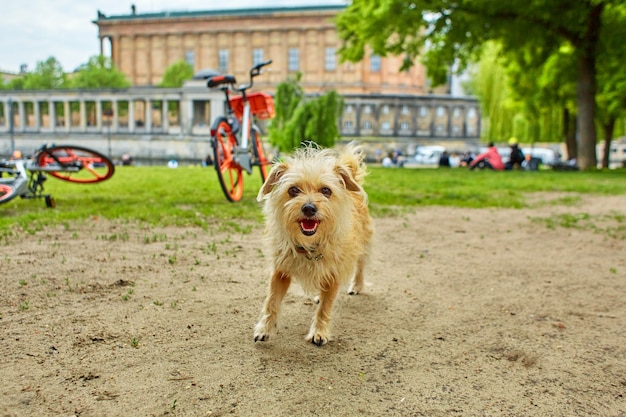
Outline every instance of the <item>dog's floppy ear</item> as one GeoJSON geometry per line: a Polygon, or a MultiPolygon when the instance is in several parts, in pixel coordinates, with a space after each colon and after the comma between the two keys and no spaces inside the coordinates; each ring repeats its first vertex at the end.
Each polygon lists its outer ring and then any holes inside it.
{"type": "Polygon", "coordinates": [[[287,163],[281,162],[273,166],[266,180],[262,186],[257,196],[257,201],[262,201],[265,196],[271,192],[273,188],[278,182],[280,178],[284,173],[288,167],[287,163]]]}
{"type": "Polygon", "coordinates": [[[335,168],[336,172],[342,180],[345,185],[345,188],[349,191],[358,192],[362,192],[363,188],[357,179],[355,179],[353,170],[348,166],[344,164],[338,164],[335,168]]]}

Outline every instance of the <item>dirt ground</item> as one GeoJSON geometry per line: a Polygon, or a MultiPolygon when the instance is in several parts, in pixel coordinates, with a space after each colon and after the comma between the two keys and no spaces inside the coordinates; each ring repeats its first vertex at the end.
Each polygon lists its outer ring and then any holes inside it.
{"type": "Polygon", "coordinates": [[[2,273],[0,277],[0,412],[2,416],[609,416],[626,416],[626,197],[582,197],[574,204],[562,204],[564,195],[529,195],[533,209],[488,209],[422,208],[375,220],[377,246],[366,275],[366,290],[358,296],[339,295],[334,311],[334,339],[322,348],[303,341],[316,305],[294,285],[285,300],[278,334],[267,343],[253,343],[252,331],[265,294],[267,279],[261,225],[252,225],[249,234],[223,230],[217,225],[208,229],[155,228],[94,218],[0,241],[2,273]]]}

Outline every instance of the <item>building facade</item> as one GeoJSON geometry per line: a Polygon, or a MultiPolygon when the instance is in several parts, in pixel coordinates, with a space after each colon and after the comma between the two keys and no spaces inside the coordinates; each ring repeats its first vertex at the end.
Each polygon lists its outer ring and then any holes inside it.
{"type": "Polygon", "coordinates": [[[94,23],[98,26],[102,52],[109,51],[113,62],[136,86],[159,84],[167,67],[177,61],[184,60],[191,64],[196,72],[208,68],[234,75],[243,82],[247,80],[249,69],[256,63],[269,59],[273,60],[271,70],[258,79],[258,87],[271,93],[277,84],[298,72],[302,73],[302,86],[307,93],[315,94],[333,89],[340,94],[428,94],[424,66],[418,63],[408,70],[400,71],[402,60],[398,57],[382,57],[372,54],[366,55],[363,61],[358,63],[340,63],[338,53],[341,44],[333,20],[346,6],[321,6],[317,7],[265,8],[238,10],[222,10],[187,12],[169,12],[142,14],[132,8],[129,15],[107,16],[100,11],[94,23]]]}

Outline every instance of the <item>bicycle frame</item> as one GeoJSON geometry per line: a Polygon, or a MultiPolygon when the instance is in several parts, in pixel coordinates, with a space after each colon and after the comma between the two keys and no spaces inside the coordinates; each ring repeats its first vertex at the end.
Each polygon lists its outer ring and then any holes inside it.
{"type": "MultiPolygon", "coordinates": [[[[246,91],[252,87],[254,83],[253,79],[260,74],[263,67],[273,62],[270,60],[255,65],[250,71],[250,77],[249,82],[238,87],[233,87],[236,81],[234,77],[230,75],[209,77],[207,85],[210,88],[225,84],[227,84],[221,88],[225,95],[226,101],[228,104],[228,117],[235,117],[235,113],[231,104],[231,99],[229,91],[232,90],[240,93],[240,98],[243,103],[243,108],[241,120],[241,128],[238,135],[238,145],[233,150],[233,156],[234,162],[240,166],[250,175],[252,171],[252,163],[248,149],[250,140],[251,131],[254,127],[252,117],[251,105],[247,95],[246,91]]],[[[215,132],[211,131],[211,135],[214,136],[215,132]]]]}
{"type": "Polygon", "coordinates": [[[247,90],[253,86],[253,78],[261,74],[261,68],[273,62],[270,60],[254,65],[250,71],[250,82],[235,88],[236,80],[233,75],[214,75],[207,77],[207,84],[209,88],[219,87],[224,93],[229,113],[225,116],[218,116],[213,122],[211,129],[211,140],[214,156],[214,163],[222,189],[227,199],[232,202],[241,200],[243,193],[243,171],[251,174],[254,166],[260,166],[262,181],[266,180],[268,163],[263,149],[260,131],[252,119],[256,116],[261,119],[272,118],[274,114],[273,99],[270,95],[261,92],[247,93],[247,90]],[[235,96],[229,96],[231,91],[240,93],[235,96]]]}
{"type": "Polygon", "coordinates": [[[0,184],[10,184],[14,186],[16,190],[20,192],[24,192],[28,181],[27,169],[26,169],[24,160],[14,160],[0,168],[0,173],[5,172],[10,173],[15,175],[15,177],[6,179],[0,177],[0,184]]]}
{"type": "Polygon", "coordinates": [[[6,172],[14,175],[14,177],[5,179],[0,177],[0,189],[4,183],[4,187],[11,186],[9,199],[5,201],[2,198],[2,203],[8,201],[16,196],[27,199],[40,198],[44,197],[47,207],[55,207],[55,202],[51,195],[43,193],[43,185],[47,178],[41,171],[50,171],[48,168],[42,167],[30,160],[12,160],[7,163],[3,162],[0,172],[6,172]],[[27,172],[31,173],[30,177],[27,172]]]}
{"type": "Polygon", "coordinates": [[[235,152],[234,156],[235,162],[239,164],[249,175],[252,171],[251,159],[248,150],[250,135],[251,124],[252,120],[250,110],[251,106],[245,95],[245,90],[243,96],[244,98],[244,111],[242,121],[243,128],[241,132],[240,142],[239,146],[235,148],[235,152]]]}

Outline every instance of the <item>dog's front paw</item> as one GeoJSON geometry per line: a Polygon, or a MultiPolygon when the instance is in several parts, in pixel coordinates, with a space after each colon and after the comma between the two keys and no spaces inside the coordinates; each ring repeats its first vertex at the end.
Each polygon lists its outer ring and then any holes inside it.
{"type": "Polygon", "coordinates": [[[266,321],[262,320],[260,321],[259,321],[255,327],[254,332],[254,342],[260,341],[265,342],[263,341],[268,341],[272,332],[272,330],[266,321]]]}
{"type": "Polygon", "coordinates": [[[358,295],[361,291],[361,286],[354,284],[350,286],[350,287],[348,290],[348,294],[351,295],[358,295]]]}
{"type": "Polygon", "coordinates": [[[312,328],[306,338],[307,341],[312,343],[318,346],[322,346],[329,342],[329,334],[326,332],[318,331],[312,328]]]}

